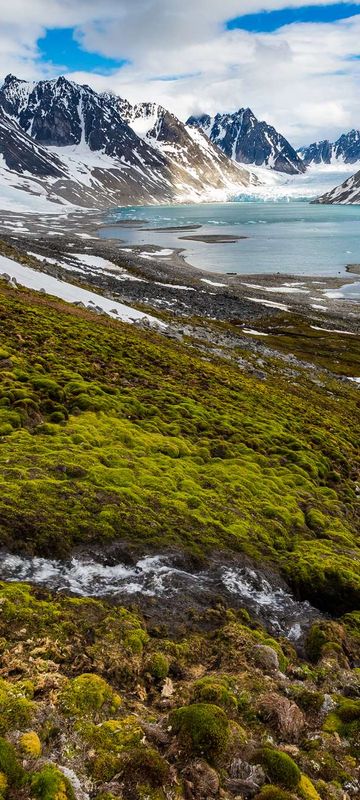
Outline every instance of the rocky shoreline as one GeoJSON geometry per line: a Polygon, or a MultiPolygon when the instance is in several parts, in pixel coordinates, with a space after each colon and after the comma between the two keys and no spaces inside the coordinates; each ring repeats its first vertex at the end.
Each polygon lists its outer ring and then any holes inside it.
{"type": "Polygon", "coordinates": [[[319,325],[337,330],[342,326],[352,332],[359,333],[358,303],[349,296],[344,300],[339,290],[357,283],[357,279],[329,277],[318,279],[293,275],[261,274],[232,274],[208,272],[191,266],[185,259],[181,248],[169,255],[161,255],[162,245],[130,246],[120,238],[99,238],[103,231],[141,225],[144,221],[131,220],[127,222],[109,223],[100,212],[80,212],[58,215],[13,214],[2,212],[0,216],[0,236],[3,241],[36,258],[43,272],[74,281],[80,281],[114,295],[119,295],[124,302],[141,304],[182,317],[197,317],[227,321],[242,320],[247,323],[255,322],[266,314],[271,317],[281,312],[302,314],[319,325]],[[106,259],[110,262],[109,270],[89,269],[89,263],[81,263],[81,256],[106,259]]]}

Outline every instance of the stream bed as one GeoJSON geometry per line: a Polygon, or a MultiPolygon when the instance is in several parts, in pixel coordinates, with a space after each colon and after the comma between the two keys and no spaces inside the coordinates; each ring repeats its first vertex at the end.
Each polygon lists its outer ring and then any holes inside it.
{"type": "Polygon", "coordinates": [[[283,635],[295,643],[301,640],[311,623],[323,615],[306,601],[296,601],[287,586],[277,574],[269,569],[261,569],[239,557],[221,561],[216,557],[212,558],[205,569],[191,569],[178,554],[149,555],[132,559],[127,556],[117,561],[115,554],[108,556],[76,554],[66,561],[53,560],[39,557],[30,557],[3,552],[0,556],[0,579],[8,581],[23,581],[45,587],[52,591],[68,593],[78,596],[103,598],[118,603],[138,605],[142,611],[152,617],[164,618],[164,606],[166,622],[184,620],[191,610],[200,612],[219,603],[235,608],[244,608],[272,634],[283,635]]]}

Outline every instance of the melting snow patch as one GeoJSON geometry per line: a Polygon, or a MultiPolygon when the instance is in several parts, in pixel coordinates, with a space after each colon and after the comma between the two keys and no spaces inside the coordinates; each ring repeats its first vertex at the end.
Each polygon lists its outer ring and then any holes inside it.
{"type": "Polygon", "coordinates": [[[288,306],[284,304],[278,303],[263,299],[250,297],[246,297],[245,299],[249,300],[249,301],[261,304],[265,306],[276,308],[285,311],[289,311],[289,310],[288,306]]]}
{"type": "Polygon", "coordinates": [[[263,332],[262,332],[252,329],[246,329],[244,328],[242,332],[246,334],[256,335],[261,336],[267,336],[270,334],[263,332]]]}
{"type": "Polygon", "coordinates": [[[357,334],[356,333],[342,330],[334,329],[326,329],[317,326],[311,325],[310,327],[315,330],[325,332],[333,333],[337,333],[347,335],[356,336],[357,334]]]}
{"type": "Polygon", "coordinates": [[[283,285],[276,287],[268,287],[260,285],[255,284],[243,283],[243,285],[247,287],[261,290],[266,292],[275,293],[283,293],[287,294],[300,293],[304,293],[308,294],[309,290],[301,288],[297,288],[294,284],[294,289],[289,285],[283,285]]]}
{"type": "Polygon", "coordinates": [[[158,282],[155,281],[154,283],[159,286],[174,289],[190,291],[194,291],[196,290],[192,287],[188,287],[183,285],[170,284],[158,282]]]}
{"type": "Polygon", "coordinates": [[[0,271],[14,278],[21,285],[36,291],[44,291],[70,303],[81,302],[86,306],[90,304],[101,311],[114,318],[129,323],[139,320],[147,320],[152,324],[162,328],[168,327],[162,321],[126,305],[86,290],[25,266],[3,256],[0,256],[0,271]]]}
{"type": "Polygon", "coordinates": [[[215,282],[207,279],[201,279],[201,281],[212,286],[221,287],[226,287],[227,285],[227,284],[215,282]]]}

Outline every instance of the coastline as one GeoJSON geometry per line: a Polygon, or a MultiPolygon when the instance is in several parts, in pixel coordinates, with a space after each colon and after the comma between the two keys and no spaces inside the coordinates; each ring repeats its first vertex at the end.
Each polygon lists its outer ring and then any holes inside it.
{"type": "Polygon", "coordinates": [[[280,312],[302,314],[317,325],[337,330],[346,324],[345,329],[359,334],[358,302],[337,296],[340,288],[357,284],[356,276],[360,273],[360,265],[347,265],[348,277],[314,277],[289,274],[240,274],[208,271],[191,265],[185,258],[185,250],[180,247],[168,254],[162,245],[130,245],[120,238],[99,238],[102,230],[141,227],[143,220],[108,222],[103,212],[90,211],[48,216],[35,214],[0,212],[0,236],[6,245],[12,246],[34,258],[32,266],[55,276],[75,282],[81,281],[113,296],[121,295],[121,301],[188,317],[196,316],[227,321],[241,319],[247,324],[258,321],[266,313],[270,318],[280,312]],[[81,264],[81,256],[85,261],[91,257],[107,259],[110,266],[106,274],[100,269],[89,270],[88,264],[81,264]]]}

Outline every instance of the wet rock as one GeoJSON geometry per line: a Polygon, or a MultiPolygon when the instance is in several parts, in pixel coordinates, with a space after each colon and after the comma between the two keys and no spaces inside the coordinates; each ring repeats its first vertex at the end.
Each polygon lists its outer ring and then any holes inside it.
{"type": "Polygon", "coordinates": [[[254,649],[254,659],[256,664],[260,667],[266,672],[271,673],[275,673],[279,671],[279,660],[277,652],[271,647],[267,645],[256,645],[254,649]]]}

